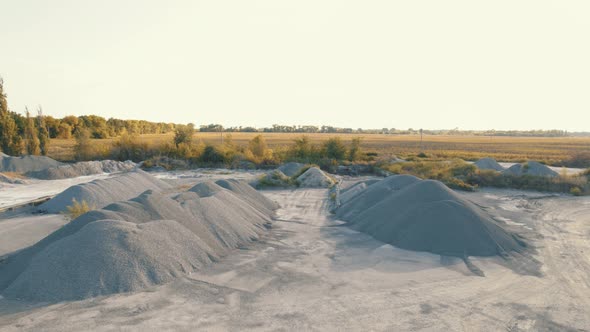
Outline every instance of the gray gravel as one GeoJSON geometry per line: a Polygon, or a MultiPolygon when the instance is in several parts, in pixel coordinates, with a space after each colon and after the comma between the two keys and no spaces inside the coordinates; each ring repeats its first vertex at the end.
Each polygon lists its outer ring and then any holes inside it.
{"type": "Polygon", "coordinates": [[[339,208],[337,214],[341,219],[347,221],[351,228],[366,233],[379,240],[404,249],[431,252],[437,254],[462,257],[473,256],[493,256],[525,251],[526,245],[520,237],[507,231],[479,207],[468,201],[438,181],[424,180],[402,175],[392,176],[370,186],[350,201],[339,208]]]}
{"type": "Polygon", "coordinates": [[[11,172],[24,173],[28,172],[39,171],[53,167],[61,166],[61,163],[48,157],[44,156],[33,156],[29,155],[17,157],[13,157],[2,153],[0,156],[0,172],[11,172]]]}
{"type": "Polygon", "coordinates": [[[80,162],[73,164],[62,165],[38,171],[29,172],[25,174],[30,177],[46,180],[64,179],[97,174],[108,173],[116,173],[134,170],[136,166],[135,162],[129,161],[124,162],[109,160],[103,160],[101,161],[90,161],[80,162]]]}
{"type": "Polygon", "coordinates": [[[206,182],[198,184],[186,192],[169,194],[148,190],[133,199],[113,203],[101,209],[88,212],[51,234],[34,245],[7,257],[0,267],[0,292],[4,297],[46,301],[74,300],[99,295],[139,290],[157,284],[163,283],[196,270],[231,253],[232,249],[244,246],[260,237],[271,220],[277,205],[245,183],[232,180],[222,180],[227,189],[213,182],[206,182]]]}
{"type": "Polygon", "coordinates": [[[67,206],[71,205],[74,198],[79,202],[86,201],[89,206],[93,206],[97,208],[101,208],[111,203],[130,199],[149,189],[157,191],[168,190],[172,186],[156,178],[145,172],[137,169],[136,171],[114,175],[105,179],[98,179],[94,181],[73,186],[67,189],[47,202],[39,206],[39,210],[51,213],[60,213],[66,211],[67,206]]]}
{"type": "Polygon", "coordinates": [[[474,165],[480,169],[485,170],[493,170],[501,172],[505,170],[505,168],[498,163],[495,159],[491,158],[482,158],[475,162],[474,165]]]}
{"type": "Polygon", "coordinates": [[[526,175],[540,176],[555,177],[559,175],[559,174],[545,165],[535,161],[529,161],[522,164],[516,164],[510,167],[504,171],[504,174],[517,175],[517,176],[526,175]]]}

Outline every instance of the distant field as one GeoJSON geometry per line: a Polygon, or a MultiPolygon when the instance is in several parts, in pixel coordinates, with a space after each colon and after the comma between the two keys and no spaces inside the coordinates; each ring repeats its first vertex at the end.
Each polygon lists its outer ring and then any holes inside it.
{"type": "MultiPolygon", "coordinates": [[[[405,156],[414,155],[422,151],[430,157],[437,159],[459,158],[469,160],[473,160],[483,157],[493,157],[500,161],[524,161],[528,159],[543,161],[552,164],[557,164],[581,152],[590,153],[590,138],[566,137],[553,138],[537,137],[493,137],[471,136],[424,136],[422,146],[419,135],[407,135],[401,136],[391,135],[325,134],[306,134],[313,143],[317,144],[336,136],[341,137],[346,144],[352,138],[362,136],[362,145],[365,151],[377,152],[382,157],[389,157],[393,155],[405,156]]],[[[54,158],[61,160],[72,160],[75,140],[52,139],[49,155],[54,158]]],[[[303,135],[296,133],[262,133],[270,148],[290,145],[294,139],[303,135]]],[[[162,134],[160,135],[142,135],[138,139],[152,147],[172,142],[173,134],[162,134]]],[[[224,139],[231,135],[232,141],[238,145],[243,145],[260,133],[223,133],[224,139]]],[[[211,144],[218,144],[222,141],[220,133],[195,133],[195,139],[211,144]]],[[[93,142],[99,147],[107,149],[116,139],[98,139],[93,142]]]]}

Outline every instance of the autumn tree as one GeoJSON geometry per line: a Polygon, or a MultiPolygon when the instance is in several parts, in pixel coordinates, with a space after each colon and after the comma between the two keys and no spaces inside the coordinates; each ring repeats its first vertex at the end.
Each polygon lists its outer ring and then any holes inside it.
{"type": "Polygon", "coordinates": [[[323,151],[326,157],[336,160],[341,160],[345,159],[346,155],[346,148],[339,137],[334,137],[327,140],[323,145],[323,151]]]}
{"type": "Polygon", "coordinates": [[[293,140],[293,144],[291,148],[291,152],[294,158],[300,161],[311,162],[314,154],[314,147],[311,142],[308,136],[304,135],[300,137],[293,140]]]}
{"type": "Polygon", "coordinates": [[[93,149],[91,141],[91,134],[89,130],[85,128],[78,128],[75,135],[76,141],[74,148],[74,152],[76,160],[81,161],[90,159],[93,152],[93,149]]]}
{"type": "Polygon", "coordinates": [[[350,148],[349,149],[349,159],[350,161],[354,161],[359,159],[361,155],[361,137],[356,137],[352,139],[350,148]]]}
{"type": "Polygon", "coordinates": [[[38,112],[37,119],[37,134],[39,142],[39,146],[41,155],[46,156],[48,152],[48,150],[50,139],[49,133],[43,112],[41,106],[39,106],[37,112],[38,112]]]}
{"type": "Polygon", "coordinates": [[[39,155],[40,151],[40,144],[38,136],[34,118],[31,117],[28,108],[25,108],[26,121],[25,128],[25,145],[26,153],[30,155],[39,155]]]}
{"type": "Polygon", "coordinates": [[[255,157],[260,158],[264,158],[267,150],[267,144],[263,136],[262,135],[258,135],[253,138],[253,139],[249,141],[248,146],[249,149],[255,157]]]}
{"type": "Polygon", "coordinates": [[[189,146],[192,141],[192,137],[194,133],[194,124],[190,123],[187,125],[180,125],[176,126],[174,139],[174,143],[177,148],[178,148],[180,144],[184,143],[189,144],[189,146]]]}
{"type": "Polygon", "coordinates": [[[20,155],[22,152],[22,139],[18,132],[18,127],[12,113],[8,111],[7,96],[4,91],[2,78],[0,78],[0,151],[13,156],[20,155]]]}

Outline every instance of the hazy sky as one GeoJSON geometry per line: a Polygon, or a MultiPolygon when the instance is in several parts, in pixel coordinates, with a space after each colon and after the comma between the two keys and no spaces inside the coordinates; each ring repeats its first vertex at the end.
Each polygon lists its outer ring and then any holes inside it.
{"type": "Polygon", "coordinates": [[[361,1],[329,0],[268,1],[224,0],[199,1],[103,0],[0,0],[0,74],[4,79],[10,108],[18,112],[41,103],[46,113],[54,116],[94,114],[110,117],[184,123],[265,126],[273,124],[322,124],[356,128],[378,128],[543,129],[590,130],[590,0],[527,1],[511,0],[480,1],[472,0],[361,1]]]}

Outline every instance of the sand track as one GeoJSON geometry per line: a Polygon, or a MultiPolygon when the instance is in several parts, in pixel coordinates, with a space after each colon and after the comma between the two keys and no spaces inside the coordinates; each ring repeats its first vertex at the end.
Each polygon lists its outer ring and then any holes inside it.
{"type": "Polygon", "coordinates": [[[108,330],[119,329],[138,330],[169,329],[230,330],[338,330],[479,331],[579,331],[590,330],[589,303],[590,255],[590,202],[588,198],[552,197],[538,199],[512,191],[491,190],[466,195],[495,214],[531,229],[537,234],[538,259],[543,263],[543,277],[521,275],[503,267],[500,258],[476,258],[473,262],[486,273],[486,277],[473,276],[460,259],[396,249],[346,227],[341,227],[328,214],[327,190],[322,189],[266,191],[265,195],[281,204],[274,227],[269,234],[252,247],[241,250],[207,270],[149,292],[112,296],[90,300],[29,308],[26,303],[0,300],[0,330],[108,330]]]}

